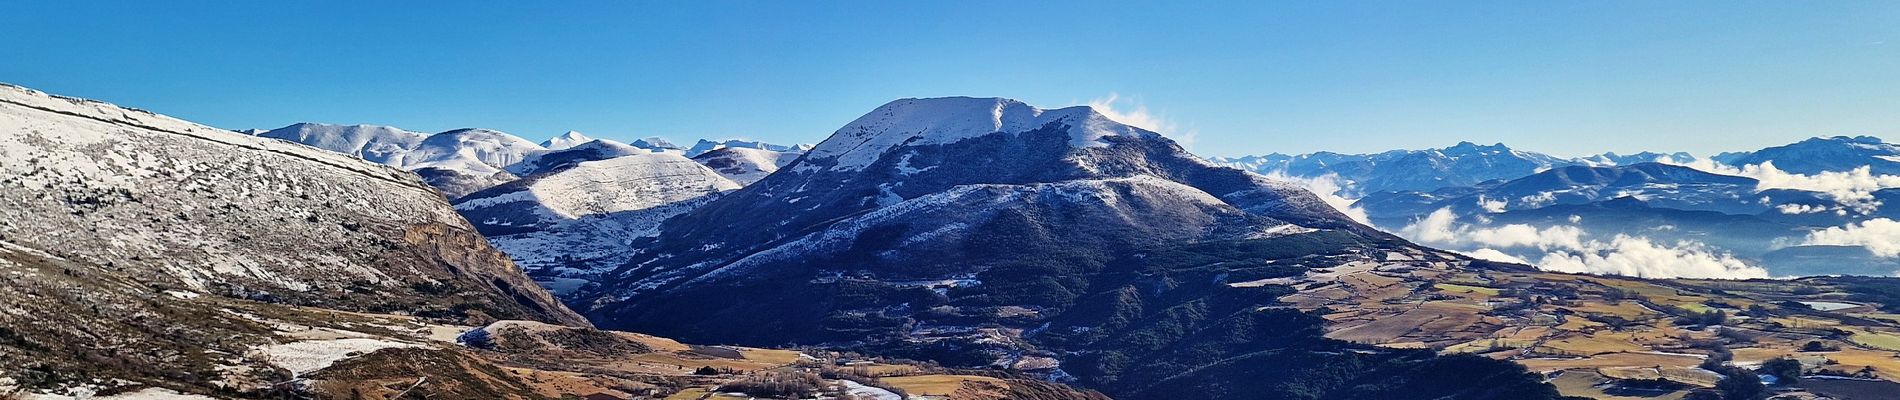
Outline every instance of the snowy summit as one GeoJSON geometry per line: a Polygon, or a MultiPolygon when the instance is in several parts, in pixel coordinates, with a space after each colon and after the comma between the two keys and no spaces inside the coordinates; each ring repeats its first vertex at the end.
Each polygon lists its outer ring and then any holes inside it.
{"type": "Polygon", "coordinates": [[[809,156],[813,159],[835,158],[836,163],[832,168],[836,170],[860,169],[895,147],[952,143],[965,139],[996,133],[1019,133],[1034,130],[1059,121],[1068,126],[1072,147],[1098,147],[1107,145],[1100,139],[1112,136],[1159,137],[1156,133],[1113,121],[1087,105],[1048,110],[1040,109],[1012,99],[995,98],[947,97],[945,98],[901,99],[886,104],[845,126],[810,151],[809,156]]]}
{"type": "Polygon", "coordinates": [[[541,143],[541,146],[549,150],[560,150],[569,148],[595,140],[577,131],[569,131],[561,135],[547,140],[541,143]]]}

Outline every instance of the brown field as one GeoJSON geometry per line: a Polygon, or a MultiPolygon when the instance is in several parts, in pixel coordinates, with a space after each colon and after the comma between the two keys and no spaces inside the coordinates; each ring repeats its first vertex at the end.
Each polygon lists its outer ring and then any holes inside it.
{"type": "Polygon", "coordinates": [[[1678,400],[1686,395],[1687,391],[1681,391],[1664,394],[1650,393],[1643,393],[1626,396],[1611,395],[1595,385],[1603,384],[1613,380],[1593,371],[1585,370],[1574,370],[1564,372],[1550,382],[1564,395],[1586,397],[1601,400],[1678,400]]]}
{"type": "Polygon", "coordinates": [[[671,339],[637,333],[621,332],[615,332],[615,334],[619,336],[642,344],[656,351],[669,352],[679,352],[690,351],[690,346],[671,339]]]}
{"type": "Polygon", "coordinates": [[[710,392],[705,388],[694,387],[684,389],[666,398],[666,400],[697,400],[707,396],[710,392]]]}
{"type": "Polygon", "coordinates": [[[1521,359],[1517,361],[1533,371],[1544,372],[1571,369],[1587,369],[1621,367],[1691,367],[1700,364],[1704,358],[1688,355],[1643,353],[1610,353],[1584,358],[1543,358],[1521,359]]]}
{"type": "Polygon", "coordinates": [[[743,371],[753,371],[774,368],[786,365],[785,363],[772,363],[755,360],[709,357],[679,353],[670,353],[657,352],[636,355],[614,363],[613,366],[624,369],[665,375],[669,369],[677,375],[689,374],[698,367],[706,366],[743,371]]]}
{"type": "Polygon", "coordinates": [[[875,364],[866,366],[857,366],[846,368],[856,373],[867,376],[879,377],[905,375],[914,374],[922,370],[916,366],[907,365],[875,364]],[[862,372],[858,371],[862,368],[862,372]]]}
{"type": "Polygon", "coordinates": [[[1852,372],[1863,367],[1875,367],[1877,375],[1884,379],[1891,380],[1900,380],[1900,357],[1896,357],[1896,353],[1892,351],[1877,351],[1854,348],[1844,348],[1840,351],[1821,353],[1830,360],[1838,362],[1838,365],[1831,365],[1827,368],[1852,372]]]}
{"type": "Polygon", "coordinates": [[[883,378],[879,381],[902,389],[911,395],[945,396],[953,393],[967,382],[975,382],[991,384],[1001,387],[1007,387],[1006,383],[1000,379],[989,377],[965,375],[919,375],[914,376],[883,378]]]}
{"type": "Polygon", "coordinates": [[[1582,355],[1593,355],[1606,353],[1635,352],[1648,351],[1648,348],[1632,343],[1631,334],[1625,333],[1604,331],[1593,334],[1577,334],[1545,342],[1541,347],[1545,347],[1555,350],[1561,354],[1582,355]]]}
{"type": "Polygon", "coordinates": [[[1500,295],[1500,290],[1495,288],[1442,282],[1434,283],[1434,288],[1449,294],[1460,295],[1473,295],[1479,299],[1500,295]]]}
{"type": "Polygon", "coordinates": [[[1628,319],[1635,319],[1640,317],[1653,314],[1653,312],[1646,309],[1641,305],[1633,301],[1623,301],[1616,304],[1610,304],[1606,302],[1591,302],[1578,306],[1570,307],[1575,311],[1587,314],[1601,314],[1612,315],[1628,319]]]}
{"type": "Polygon", "coordinates": [[[756,348],[741,348],[740,351],[746,359],[769,364],[786,365],[794,363],[799,360],[799,352],[790,350],[754,349],[756,348]]]}
{"type": "Polygon", "coordinates": [[[583,395],[601,393],[624,397],[632,396],[613,388],[630,386],[651,387],[652,385],[621,379],[615,379],[603,376],[565,371],[548,371],[509,367],[507,371],[520,377],[537,391],[544,395],[557,398],[564,394],[579,394],[583,395]]]}

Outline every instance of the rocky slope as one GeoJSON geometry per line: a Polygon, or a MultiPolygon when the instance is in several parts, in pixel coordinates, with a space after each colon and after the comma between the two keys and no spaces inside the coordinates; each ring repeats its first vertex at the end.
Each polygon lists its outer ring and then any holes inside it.
{"type": "Polygon", "coordinates": [[[524,318],[583,326],[588,324],[527,278],[428,187],[408,173],[308,147],[206,127],[142,111],[6,86],[0,89],[0,236],[6,248],[10,280],[1,313],[11,339],[90,349],[63,353],[32,364],[5,363],[10,366],[55,365],[91,354],[142,362],[123,352],[196,340],[177,325],[231,323],[225,314],[172,305],[167,301],[211,296],[367,312],[394,312],[471,322],[524,318]],[[115,326],[112,318],[192,319],[143,321],[148,330],[115,326]]]}
{"type": "Polygon", "coordinates": [[[7,242],[67,259],[105,266],[138,282],[196,292],[349,309],[400,306],[418,312],[449,312],[585,324],[522,276],[503,254],[484,245],[480,234],[409,173],[298,145],[240,135],[148,113],[89,101],[62,98],[11,86],[1,92],[6,109],[3,142],[5,219],[0,228],[7,242]]]}

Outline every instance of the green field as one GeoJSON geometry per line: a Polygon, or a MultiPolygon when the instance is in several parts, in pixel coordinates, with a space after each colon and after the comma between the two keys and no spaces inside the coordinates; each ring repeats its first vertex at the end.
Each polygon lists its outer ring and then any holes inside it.
{"type": "Polygon", "coordinates": [[[1499,289],[1485,287],[1462,285],[1446,283],[1435,283],[1434,286],[1438,290],[1451,293],[1472,293],[1481,294],[1489,296],[1496,296],[1500,294],[1499,289]]]}

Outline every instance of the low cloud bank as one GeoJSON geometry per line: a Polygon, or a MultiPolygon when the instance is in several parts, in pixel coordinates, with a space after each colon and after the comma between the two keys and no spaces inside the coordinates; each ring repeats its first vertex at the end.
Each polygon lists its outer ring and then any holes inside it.
{"type": "Polygon", "coordinates": [[[1516,224],[1493,227],[1480,227],[1458,222],[1456,216],[1448,209],[1439,209],[1420,220],[1399,230],[1398,234],[1423,244],[1462,250],[1467,255],[1488,260],[1531,264],[1543,269],[1562,272],[1623,275],[1650,278],[1699,278],[1742,279],[1770,277],[1767,270],[1747,264],[1729,254],[1692,241],[1662,243],[1643,237],[1618,234],[1606,240],[1594,238],[1580,227],[1567,225],[1544,227],[1516,224]]]}
{"type": "MultiPolygon", "coordinates": [[[[1882,204],[1873,198],[1872,192],[1883,189],[1900,187],[1900,175],[1874,175],[1868,165],[1848,171],[1827,171],[1811,175],[1782,171],[1769,162],[1756,165],[1746,165],[1739,168],[1714,162],[1706,159],[1682,162],[1664,157],[1657,162],[1687,167],[1711,173],[1752,178],[1758,180],[1757,192],[1770,189],[1792,189],[1825,193],[1841,206],[1834,211],[1845,213],[1849,211],[1865,215],[1877,211],[1882,204]]],[[[1780,208],[1783,213],[1810,213],[1819,211],[1809,206],[1780,208]]]]}
{"type": "Polygon", "coordinates": [[[1884,218],[1877,218],[1858,223],[1811,232],[1803,239],[1803,245],[1844,245],[1864,247],[1877,256],[1889,258],[1900,257],[1900,221],[1884,218]]]}
{"type": "Polygon", "coordinates": [[[1356,221],[1363,224],[1371,225],[1367,212],[1364,209],[1352,206],[1356,200],[1344,196],[1346,188],[1336,174],[1328,174],[1318,177],[1310,178],[1287,175],[1284,171],[1273,171],[1265,175],[1269,178],[1298,185],[1317,195],[1329,205],[1356,221]]]}

